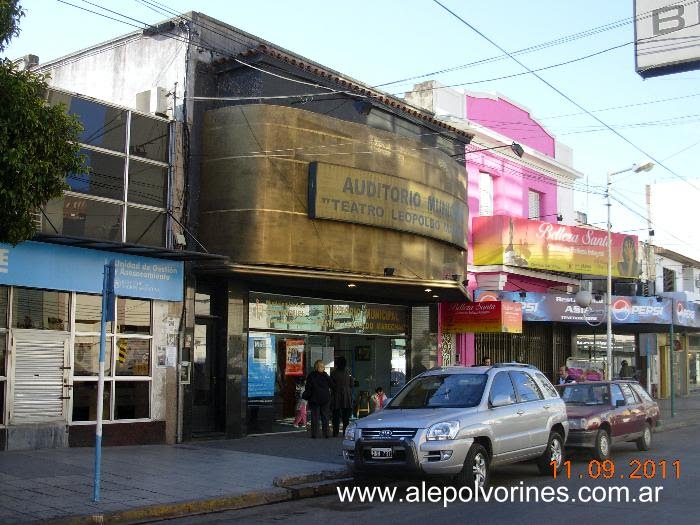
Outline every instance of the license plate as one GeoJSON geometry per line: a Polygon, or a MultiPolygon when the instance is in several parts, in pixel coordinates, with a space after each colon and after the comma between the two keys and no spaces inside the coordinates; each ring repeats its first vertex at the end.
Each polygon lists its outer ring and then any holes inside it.
{"type": "Polygon", "coordinates": [[[391,459],[393,456],[393,448],[371,448],[371,457],[375,459],[391,459]]]}

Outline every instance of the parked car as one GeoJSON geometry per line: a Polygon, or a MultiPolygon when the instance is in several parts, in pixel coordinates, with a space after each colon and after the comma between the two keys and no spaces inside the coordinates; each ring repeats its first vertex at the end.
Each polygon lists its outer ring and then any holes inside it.
{"type": "Polygon", "coordinates": [[[566,405],[569,422],[570,433],[566,443],[567,447],[576,447],[592,449],[594,457],[599,460],[605,460],[611,455],[611,445],[620,442],[635,441],[639,450],[650,450],[653,430],[658,424],[660,413],[658,405],[644,389],[636,381],[615,380],[564,384],[556,386],[566,405]]]}
{"type": "Polygon", "coordinates": [[[535,459],[541,473],[552,473],[551,461],[560,469],[564,458],[564,445],[568,432],[566,409],[556,390],[543,374],[533,366],[519,364],[499,364],[492,366],[438,368],[422,373],[404,386],[384,409],[348,425],[343,442],[344,459],[358,479],[393,473],[453,476],[458,484],[486,486],[491,466],[535,459]]]}

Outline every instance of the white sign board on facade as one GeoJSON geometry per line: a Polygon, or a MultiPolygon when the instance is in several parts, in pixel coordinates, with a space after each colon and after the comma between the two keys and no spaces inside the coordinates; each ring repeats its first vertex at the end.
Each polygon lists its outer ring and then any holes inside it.
{"type": "Polygon", "coordinates": [[[635,0],[635,52],[636,70],[643,78],[647,78],[697,69],[700,69],[700,2],[684,0],[635,0]]]}

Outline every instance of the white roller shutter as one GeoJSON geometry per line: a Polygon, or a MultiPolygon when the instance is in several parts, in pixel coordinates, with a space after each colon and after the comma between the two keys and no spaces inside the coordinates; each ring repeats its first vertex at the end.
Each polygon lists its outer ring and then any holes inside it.
{"type": "Polygon", "coordinates": [[[51,338],[33,338],[28,334],[16,334],[14,338],[14,365],[13,400],[10,418],[12,424],[36,423],[60,420],[65,420],[63,395],[64,389],[64,358],[66,346],[66,338],[62,336],[51,338]]]}

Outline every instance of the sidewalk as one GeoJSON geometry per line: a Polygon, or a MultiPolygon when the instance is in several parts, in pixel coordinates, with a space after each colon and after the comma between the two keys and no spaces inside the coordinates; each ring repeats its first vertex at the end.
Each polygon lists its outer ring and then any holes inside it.
{"type": "Polygon", "coordinates": [[[675,397],[673,402],[675,415],[672,417],[671,403],[671,399],[661,399],[657,400],[661,413],[661,422],[659,426],[659,431],[681,428],[691,425],[700,423],[700,396],[675,397]]]}
{"type": "Polygon", "coordinates": [[[305,432],[299,432],[219,441],[197,442],[174,446],[156,445],[103,448],[101,496],[99,504],[92,501],[94,448],[82,448],[0,452],[0,524],[47,522],[71,524],[94,523],[128,523],[158,517],[169,517],[216,510],[238,508],[293,499],[334,488],[340,479],[348,477],[340,451],[340,438],[311,440],[305,432]]]}
{"type": "MultiPolygon", "coordinates": [[[[247,437],[242,439],[193,442],[175,446],[157,445],[103,448],[101,501],[95,504],[92,499],[94,448],[82,448],[0,452],[0,524],[47,522],[58,524],[125,523],[266,504],[331,492],[340,483],[347,482],[348,474],[342,459],[340,438],[311,439],[305,431],[281,434],[247,437]]],[[[675,417],[671,417],[670,400],[659,400],[663,418],[658,431],[663,432],[700,423],[700,396],[674,399],[675,417]]]]}

